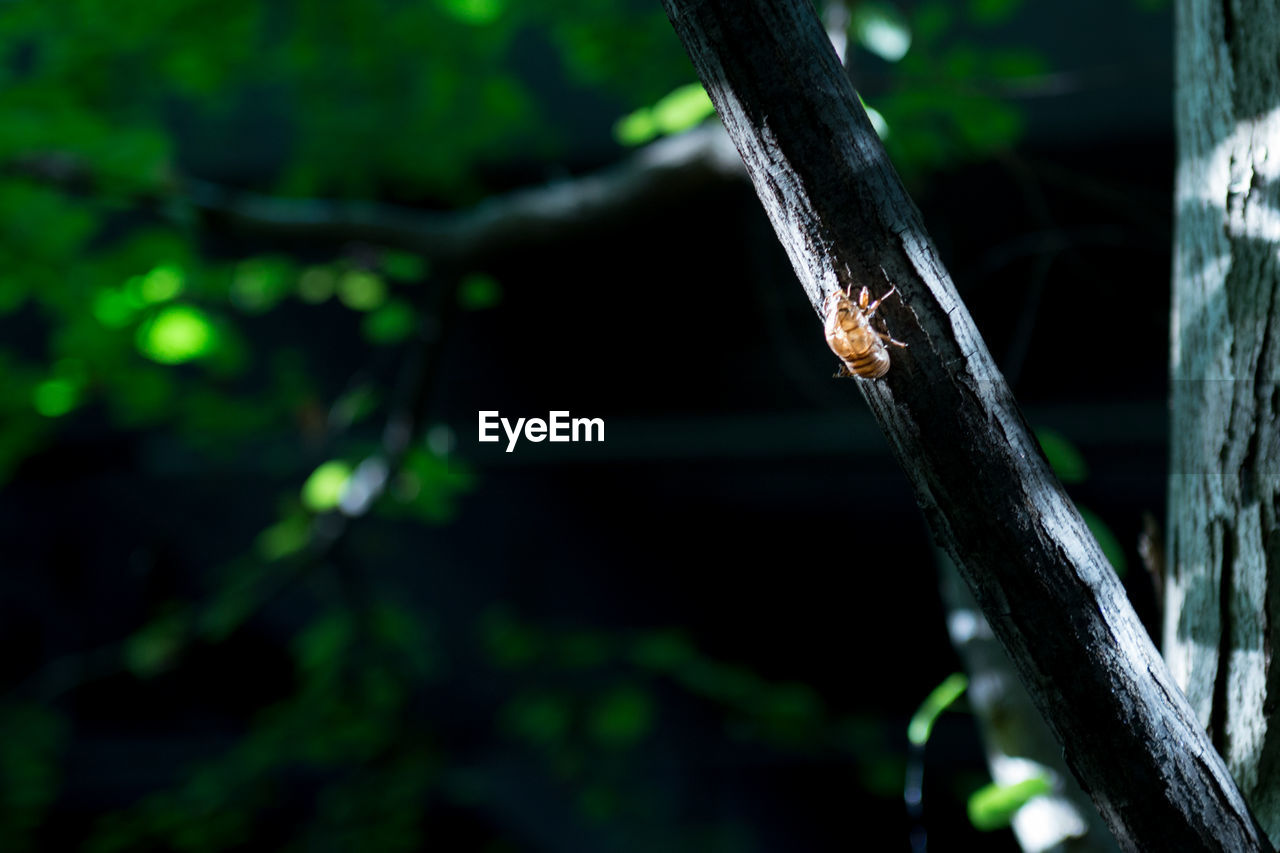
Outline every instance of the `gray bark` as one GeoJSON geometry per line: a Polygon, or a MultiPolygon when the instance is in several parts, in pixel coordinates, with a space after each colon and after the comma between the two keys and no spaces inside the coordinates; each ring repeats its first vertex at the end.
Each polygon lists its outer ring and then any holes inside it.
{"type": "Polygon", "coordinates": [[[1047,778],[1053,786],[1053,793],[1032,799],[1014,815],[1011,827],[1024,853],[1114,853],[1118,846],[1099,813],[1062,761],[1062,751],[1019,680],[1016,668],[997,640],[953,561],[943,552],[937,552],[942,598],[947,608],[947,631],[969,677],[968,700],[979,725],[993,782],[1008,786],[1033,777],[1047,778]]]}
{"type": "MultiPolygon", "coordinates": [[[[1121,585],[1046,462],[958,296],[913,205],[888,160],[807,0],[663,0],[666,8],[747,167],[748,174],[816,312],[837,288],[864,284],[883,294],[885,273],[902,294],[880,307],[893,335],[911,346],[892,350],[893,366],[882,381],[855,380],[890,441],[937,539],[956,562],[996,635],[1011,655],[1031,696],[1064,748],[1065,758],[1125,850],[1270,850],[1222,762],[1129,605],[1121,585]]],[[[874,514],[874,496],[850,491],[848,540],[855,543],[874,514]]],[[[709,332],[723,336],[731,313],[709,325],[709,332]]]]}
{"type": "Polygon", "coordinates": [[[1280,237],[1280,69],[1280,12],[1274,3],[1257,0],[1179,0],[1176,6],[1177,58],[1176,124],[1178,145],[1177,212],[1171,331],[1172,433],[1164,638],[1166,661],[1270,837],[1280,837],[1280,780],[1275,776],[1280,740],[1272,723],[1279,693],[1272,651],[1276,642],[1280,560],[1280,442],[1277,385],[1280,277],[1276,254],[1280,237]]]}

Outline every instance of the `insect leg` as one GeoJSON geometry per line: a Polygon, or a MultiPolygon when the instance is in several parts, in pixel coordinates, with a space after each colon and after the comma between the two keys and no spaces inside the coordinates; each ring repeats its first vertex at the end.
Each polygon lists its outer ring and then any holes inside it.
{"type": "Polygon", "coordinates": [[[886,342],[904,348],[908,347],[908,344],[897,340],[893,338],[888,334],[877,330],[876,332],[879,337],[886,342]]]}
{"type": "Polygon", "coordinates": [[[895,292],[896,292],[896,284],[887,292],[868,306],[866,310],[867,316],[871,316],[882,302],[895,292]]]}

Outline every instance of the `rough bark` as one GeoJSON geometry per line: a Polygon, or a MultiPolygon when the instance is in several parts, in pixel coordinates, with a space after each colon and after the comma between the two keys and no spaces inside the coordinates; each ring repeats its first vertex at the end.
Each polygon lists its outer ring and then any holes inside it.
{"type": "Polygon", "coordinates": [[[1280,433],[1276,427],[1280,404],[1276,386],[1280,336],[1277,193],[1280,189],[1280,11],[1273,3],[1256,0],[1179,0],[1176,6],[1177,213],[1171,331],[1172,429],[1164,647],[1170,668],[1271,838],[1280,837],[1280,783],[1275,774],[1280,743],[1274,723],[1278,683],[1272,653],[1280,620],[1276,618],[1280,591],[1280,433]]]}
{"type": "Polygon", "coordinates": [[[993,782],[1007,786],[1035,777],[1050,779],[1053,793],[1032,799],[1014,815],[1011,827],[1024,853],[1115,853],[1116,843],[1093,804],[1063,763],[1061,749],[1018,678],[1014,665],[997,641],[953,561],[943,552],[938,552],[940,587],[947,614],[948,633],[969,677],[968,699],[979,725],[993,782]]]}
{"type": "MultiPolygon", "coordinates": [[[[854,380],[886,433],[937,539],[957,563],[996,635],[1010,654],[1037,706],[1062,744],[1067,761],[1125,850],[1269,850],[1224,766],[1135,615],[1117,578],[1050,470],[943,266],[914,206],[894,172],[807,0],[664,0],[665,7],[713,100],[815,311],[834,290],[855,283],[883,293],[885,274],[902,294],[880,307],[894,336],[911,344],[892,353],[893,367],[882,381],[854,380]]],[[[849,538],[863,536],[867,496],[851,491],[849,538]]],[[[723,336],[725,317],[712,325],[723,336]]]]}

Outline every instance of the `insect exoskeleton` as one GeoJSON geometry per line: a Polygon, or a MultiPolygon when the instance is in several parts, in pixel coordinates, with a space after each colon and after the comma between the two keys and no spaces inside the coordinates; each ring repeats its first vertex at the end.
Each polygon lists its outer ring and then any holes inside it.
{"type": "Polygon", "coordinates": [[[868,287],[862,287],[855,301],[852,297],[852,284],[848,289],[835,291],[828,297],[825,307],[825,337],[830,348],[841,360],[840,376],[855,375],[870,379],[882,378],[890,368],[889,344],[902,347],[907,345],[876,329],[871,323],[871,319],[882,302],[896,291],[896,286],[872,303],[868,287]]]}

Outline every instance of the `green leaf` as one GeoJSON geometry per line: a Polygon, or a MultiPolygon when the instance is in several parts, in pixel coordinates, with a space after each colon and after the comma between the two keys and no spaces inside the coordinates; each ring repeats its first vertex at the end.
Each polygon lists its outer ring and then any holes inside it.
{"type": "Polygon", "coordinates": [[[179,364],[208,355],[213,352],[218,343],[218,333],[213,323],[204,312],[190,305],[176,305],[161,309],[139,328],[136,338],[137,347],[147,357],[162,364],[173,365],[179,364]]]}
{"type": "Polygon", "coordinates": [[[889,126],[882,113],[867,104],[859,94],[859,100],[871,123],[878,137],[883,140],[889,136],[889,126]]]}
{"type": "Polygon", "coordinates": [[[347,462],[340,460],[331,460],[317,467],[307,479],[301,489],[301,500],[304,507],[313,512],[326,512],[337,507],[352,473],[352,466],[347,462]]]}
{"type": "Polygon", "coordinates": [[[1097,515],[1090,510],[1077,504],[1077,509],[1108,560],[1119,577],[1124,578],[1127,573],[1127,559],[1124,548],[1107,524],[1097,515]]]}
{"type": "Polygon", "coordinates": [[[620,144],[631,146],[643,144],[658,136],[671,135],[685,131],[714,114],[714,107],[701,83],[691,83],[673,90],[650,107],[641,108],[621,118],[614,126],[614,135],[620,144]]]}
{"type": "Polygon", "coordinates": [[[365,316],[361,324],[362,333],[370,341],[379,344],[393,344],[405,341],[413,332],[417,323],[417,316],[412,306],[406,301],[397,299],[388,302],[365,316]]]}
{"type": "Polygon", "coordinates": [[[142,304],[152,304],[168,301],[179,295],[183,291],[185,275],[181,267],[173,264],[164,264],[154,268],[144,276],[131,279],[127,286],[132,293],[136,286],[136,295],[142,304]]]}
{"type": "Polygon", "coordinates": [[[613,130],[614,137],[620,144],[631,147],[637,146],[648,142],[659,135],[659,131],[650,108],[644,107],[624,116],[615,123],[613,130]]]}
{"type": "Polygon", "coordinates": [[[652,108],[653,121],[658,130],[665,134],[670,135],[682,132],[694,126],[714,114],[714,106],[701,83],[691,83],[673,91],[658,101],[652,108]]]}
{"type": "Polygon", "coordinates": [[[70,378],[62,377],[54,377],[41,382],[35,386],[33,393],[33,405],[37,412],[46,418],[56,418],[68,414],[80,403],[81,385],[70,378]]]}
{"type": "Polygon", "coordinates": [[[1052,785],[1046,777],[1038,776],[1009,785],[1002,786],[992,783],[981,788],[970,796],[967,805],[968,816],[974,827],[983,831],[992,831],[1007,827],[1018,810],[1030,800],[1052,792],[1052,785]]]}
{"type": "Polygon", "coordinates": [[[1070,484],[1083,482],[1088,477],[1088,470],[1083,456],[1071,442],[1058,432],[1047,428],[1036,428],[1034,433],[1052,469],[1062,482],[1070,484]]]}
{"type": "Polygon", "coordinates": [[[35,388],[33,394],[33,405],[37,412],[48,418],[57,418],[70,412],[76,406],[78,395],[77,389],[67,380],[57,379],[51,379],[40,383],[35,388]]]}
{"type": "Polygon", "coordinates": [[[963,694],[968,685],[967,677],[961,673],[954,673],[948,677],[932,691],[921,704],[911,719],[908,726],[908,739],[912,744],[922,747],[927,743],[937,718],[963,694]]]}
{"type": "Polygon", "coordinates": [[[382,279],[375,274],[364,270],[352,270],[347,272],[339,279],[337,288],[340,301],[349,308],[360,311],[370,311],[382,305],[387,296],[387,288],[382,279]]]}

